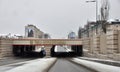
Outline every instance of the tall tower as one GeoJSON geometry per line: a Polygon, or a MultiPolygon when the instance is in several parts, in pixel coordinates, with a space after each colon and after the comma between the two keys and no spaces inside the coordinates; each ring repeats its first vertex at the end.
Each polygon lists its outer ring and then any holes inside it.
{"type": "Polygon", "coordinates": [[[101,13],[101,21],[103,32],[106,33],[106,26],[109,15],[109,8],[110,10],[109,1],[107,0],[102,0],[101,13]]]}
{"type": "Polygon", "coordinates": [[[108,0],[102,0],[101,13],[101,20],[103,21],[107,21],[109,16],[109,11],[110,7],[109,2],[108,0]]]}

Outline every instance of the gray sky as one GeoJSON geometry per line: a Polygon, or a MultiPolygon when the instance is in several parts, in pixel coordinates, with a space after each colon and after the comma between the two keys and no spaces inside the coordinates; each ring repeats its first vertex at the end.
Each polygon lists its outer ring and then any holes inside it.
{"type": "MultiPolygon", "coordinates": [[[[33,24],[37,26],[38,28],[44,32],[49,33],[52,37],[53,38],[65,38],[70,31],[73,31],[77,33],[79,26],[83,26],[86,24],[87,20],[95,20],[95,3],[88,3],[84,2],[87,0],[0,0],[0,34],[6,34],[10,33],[15,34],[19,34],[24,35],[24,26],[26,26],[28,24],[33,24]]],[[[110,19],[116,18],[120,18],[120,0],[110,0],[110,8],[111,6],[110,13],[110,19]]]]}

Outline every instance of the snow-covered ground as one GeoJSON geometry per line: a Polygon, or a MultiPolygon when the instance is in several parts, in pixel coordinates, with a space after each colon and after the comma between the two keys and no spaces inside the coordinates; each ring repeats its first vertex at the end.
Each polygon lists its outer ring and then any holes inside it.
{"type": "Polygon", "coordinates": [[[80,57],[78,58],[84,59],[93,60],[102,61],[106,61],[111,62],[120,63],[120,61],[109,60],[107,59],[108,60],[104,59],[92,58],[84,57],[80,57]]]}
{"type": "Polygon", "coordinates": [[[17,63],[7,65],[1,66],[0,67],[0,72],[46,72],[56,60],[56,58],[42,58],[44,59],[39,59],[28,61],[17,63]]]}
{"type": "Polygon", "coordinates": [[[70,60],[72,60],[72,61],[81,65],[86,66],[86,67],[94,70],[100,72],[120,72],[120,67],[113,66],[99,63],[85,60],[80,59],[76,58],[74,58],[70,60]]]}
{"type": "Polygon", "coordinates": [[[97,62],[110,65],[116,66],[120,67],[120,61],[111,60],[107,59],[102,59],[94,58],[82,57],[78,57],[78,58],[91,61],[97,62]]]}

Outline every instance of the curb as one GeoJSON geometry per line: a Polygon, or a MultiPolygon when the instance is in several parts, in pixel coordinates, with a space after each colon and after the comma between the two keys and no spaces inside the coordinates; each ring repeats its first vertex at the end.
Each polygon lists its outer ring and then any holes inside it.
{"type": "Polygon", "coordinates": [[[86,68],[87,69],[88,69],[94,72],[99,72],[97,71],[96,70],[86,66],[82,64],[76,62],[71,59],[68,59],[69,61],[73,63],[81,66],[86,68]]]}
{"type": "Polygon", "coordinates": [[[120,67],[120,62],[118,61],[107,60],[101,59],[97,59],[85,58],[81,58],[83,57],[79,58],[79,59],[91,61],[100,63],[109,65],[114,66],[120,67]]]}
{"type": "Polygon", "coordinates": [[[48,72],[52,67],[52,65],[53,67],[57,60],[57,57],[52,64],[47,68],[46,69],[44,72],[48,72]]]}

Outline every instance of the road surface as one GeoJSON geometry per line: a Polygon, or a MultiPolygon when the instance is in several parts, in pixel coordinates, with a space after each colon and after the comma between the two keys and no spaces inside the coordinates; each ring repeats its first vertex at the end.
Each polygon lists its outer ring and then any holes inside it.
{"type": "Polygon", "coordinates": [[[75,64],[69,61],[64,58],[59,58],[52,68],[48,71],[51,72],[94,72],[82,66],[78,65],[75,64]]]}

